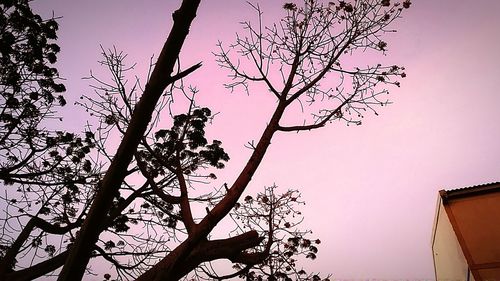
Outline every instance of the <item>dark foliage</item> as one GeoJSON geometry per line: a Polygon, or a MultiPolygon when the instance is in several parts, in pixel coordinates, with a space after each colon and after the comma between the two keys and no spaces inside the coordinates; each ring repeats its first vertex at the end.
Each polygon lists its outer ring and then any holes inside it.
{"type": "Polygon", "coordinates": [[[88,156],[95,145],[93,132],[86,132],[83,137],[73,133],[57,130],[50,130],[58,120],[55,114],[58,107],[67,105],[62,93],[66,90],[54,65],[60,48],[56,43],[58,25],[55,19],[44,20],[38,15],[33,13],[27,0],[13,0],[0,2],[0,179],[3,183],[1,199],[1,206],[6,215],[2,216],[1,223],[4,230],[0,236],[0,275],[11,270],[16,262],[16,256],[30,255],[43,248],[42,253],[50,257],[59,251],[52,242],[44,239],[48,233],[56,234],[69,233],[81,223],[82,217],[80,207],[84,206],[92,195],[92,190],[83,188],[96,180],[97,175],[94,163],[88,156]],[[31,242],[30,248],[25,246],[31,242]]]}

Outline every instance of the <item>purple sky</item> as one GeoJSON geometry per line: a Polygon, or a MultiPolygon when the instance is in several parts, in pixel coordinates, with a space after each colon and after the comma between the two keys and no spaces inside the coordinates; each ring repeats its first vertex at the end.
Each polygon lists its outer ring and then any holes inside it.
{"type": "MultiPolygon", "coordinates": [[[[383,61],[389,64],[400,64],[406,66],[408,77],[402,81],[402,87],[391,91],[394,104],[380,110],[380,116],[367,115],[362,126],[353,126],[337,123],[315,132],[280,134],[276,137],[250,188],[254,192],[261,191],[263,186],[275,183],[283,189],[300,188],[307,203],[304,209],[305,223],[322,241],[318,259],[310,268],[332,274],[339,279],[389,279],[430,280],[434,278],[430,242],[433,219],[438,190],[463,187],[500,180],[500,94],[498,88],[500,71],[500,0],[459,1],[453,0],[414,0],[412,6],[394,26],[399,32],[386,36],[390,49],[383,61]]],[[[179,6],[180,1],[136,1],[80,1],[44,0],[34,2],[38,10],[46,15],[64,16],[60,21],[59,43],[62,48],[59,67],[61,73],[67,80],[68,95],[74,100],[84,93],[89,93],[88,82],[80,78],[88,75],[90,69],[98,70],[99,44],[107,48],[114,46],[130,54],[128,62],[138,62],[137,75],[145,77],[150,55],[158,53],[170,27],[172,11],[179,6]]],[[[259,94],[228,93],[221,84],[227,81],[227,72],[218,69],[211,54],[218,39],[229,44],[241,29],[237,22],[256,18],[244,1],[203,0],[183,51],[182,64],[186,66],[202,60],[205,66],[189,81],[200,89],[199,103],[220,112],[209,131],[210,135],[222,140],[232,159],[221,175],[224,180],[230,182],[248,158],[249,150],[244,148],[245,143],[258,137],[266,122],[271,104],[259,94]]],[[[267,21],[278,21],[283,1],[260,1],[267,21]]],[[[66,117],[63,126],[79,131],[87,117],[69,106],[73,118],[66,117]]]]}

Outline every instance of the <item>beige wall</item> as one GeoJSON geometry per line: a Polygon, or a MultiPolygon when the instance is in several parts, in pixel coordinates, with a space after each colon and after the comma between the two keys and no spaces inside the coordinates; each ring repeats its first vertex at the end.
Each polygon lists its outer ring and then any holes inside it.
{"type": "Polygon", "coordinates": [[[472,274],[468,274],[468,268],[467,263],[448,217],[441,200],[439,198],[433,233],[432,246],[436,279],[439,281],[474,281],[472,274]]]}

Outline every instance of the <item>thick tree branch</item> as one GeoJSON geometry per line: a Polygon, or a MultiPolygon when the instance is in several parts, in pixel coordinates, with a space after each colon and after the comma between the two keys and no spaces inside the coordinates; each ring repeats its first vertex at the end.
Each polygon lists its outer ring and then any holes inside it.
{"type": "Polygon", "coordinates": [[[30,218],[30,219],[16,239],[9,248],[5,254],[0,261],[0,276],[4,275],[11,270],[15,259],[19,252],[23,244],[24,244],[35,227],[40,229],[45,232],[53,234],[57,234],[61,235],[67,233],[67,232],[80,226],[83,220],[78,220],[75,222],[62,227],[54,225],[38,217],[35,216],[30,218]]]}
{"type": "Polygon", "coordinates": [[[116,208],[112,209],[109,213],[105,222],[105,226],[106,226],[110,225],[113,221],[115,219],[122,214],[123,210],[132,203],[135,199],[139,198],[149,185],[149,182],[146,181],[141,187],[136,190],[131,194],[124,200],[119,202],[116,208]]]}
{"type": "Polygon", "coordinates": [[[180,208],[181,212],[182,220],[188,232],[188,234],[192,233],[194,226],[195,228],[195,223],[192,215],[191,208],[189,200],[187,187],[186,180],[184,176],[183,171],[181,164],[179,160],[179,152],[177,152],[177,161],[176,174],[180,189],[181,192],[180,197],[180,208]]]}
{"type": "Polygon", "coordinates": [[[291,69],[287,78],[287,80],[282,91],[281,98],[285,100],[287,99],[287,97],[291,90],[293,86],[293,82],[296,74],[297,74],[297,70],[300,64],[300,55],[298,50],[295,54],[294,59],[292,63],[291,69]]]}
{"type": "Polygon", "coordinates": [[[212,240],[201,243],[197,248],[195,248],[187,260],[194,259],[199,259],[202,261],[207,261],[224,258],[228,258],[229,259],[240,254],[241,252],[251,248],[259,245],[264,239],[264,237],[259,237],[258,232],[253,230],[234,237],[226,238],[227,239],[212,240]]]}
{"type": "Polygon", "coordinates": [[[4,275],[11,270],[15,263],[15,259],[18,253],[24,242],[28,239],[30,234],[33,230],[35,226],[34,221],[32,217],[24,227],[21,232],[18,236],[16,240],[14,241],[0,261],[0,277],[4,275]]]}
{"type": "Polygon", "coordinates": [[[356,94],[356,89],[353,94],[343,101],[337,108],[333,110],[318,123],[314,124],[307,125],[291,126],[278,126],[278,131],[288,132],[299,131],[311,130],[320,128],[325,126],[327,122],[329,122],[333,117],[337,116],[341,116],[342,112],[342,108],[351,101],[356,94]]]}
{"type": "MultiPolygon", "coordinates": [[[[175,272],[172,272],[171,280],[176,280],[193,270],[201,263],[218,259],[227,259],[231,260],[236,259],[243,259],[244,255],[242,254],[246,250],[259,245],[264,238],[259,236],[256,231],[250,231],[234,237],[218,240],[204,241],[200,242],[183,261],[176,266],[175,272]]],[[[257,261],[255,257],[252,261],[257,261]]]]}
{"type": "Polygon", "coordinates": [[[203,268],[201,268],[206,275],[210,278],[214,279],[215,280],[222,280],[234,278],[246,273],[254,266],[252,265],[246,265],[245,267],[233,273],[221,276],[214,275],[209,272],[203,268]]]}
{"type": "Polygon", "coordinates": [[[287,105],[291,104],[291,103],[318,83],[331,69],[331,68],[344,52],[350,45],[352,41],[350,38],[338,51],[337,54],[332,54],[332,56],[328,62],[328,63],[322,70],[319,74],[308,83],[291,95],[291,97],[287,99],[287,105]]]}
{"type": "Polygon", "coordinates": [[[35,279],[51,272],[55,270],[61,266],[67,258],[69,250],[67,250],[49,259],[44,261],[25,269],[13,272],[7,274],[3,280],[16,281],[26,281],[35,279]]]}
{"type": "MultiPolygon", "coordinates": [[[[154,180],[147,171],[146,164],[140,156],[136,153],[135,157],[137,161],[138,167],[141,173],[147,180],[149,184],[152,188],[154,194],[161,198],[164,201],[171,204],[178,204],[181,202],[181,198],[177,196],[174,196],[164,193],[162,189],[158,186],[154,180]]],[[[147,149],[151,152],[153,152],[153,150],[149,148],[147,149]]]]}
{"type": "Polygon", "coordinates": [[[137,267],[137,265],[126,266],[121,264],[105,252],[105,250],[95,245],[94,248],[104,259],[108,261],[116,267],[116,268],[125,270],[129,269],[133,269],[137,267]]]}
{"type": "Polygon", "coordinates": [[[170,78],[172,82],[170,83],[172,83],[183,78],[187,76],[202,66],[202,64],[201,62],[192,66],[185,70],[178,73],[170,78]]]}
{"type": "Polygon", "coordinates": [[[289,126],[280,126],[278,127],[278,131],[289,132],[294,132],[311,130],[323,127],[324,126],[326,122],[322,122],[320,123],[308,125],[289,126]]]}
{"type": "Polygon", "coordinates": [[[83,220],[79,219],[76,221],[67,225],[62,227],[60,226],[54,225],[38,217],[32,217],[31,220],[33,220],[33,224],[45,232],[53,234],[57,234],[61,235],[66,233],[71,230],[81,226],[83,220]]]}
{"type": "Polygon", "coordinates": [[[271,140],[279,125],[279,122],[285,110],[286,106],[283,101],[280,101],[269,123],[264,131],[251,156],[247,163],[225,196],[200,223],[201,235],[207,235],[221,219],[225,217],[237,202],[244,190],[245,190],[253,175],[259,166],[271,142],[271,140]]]}

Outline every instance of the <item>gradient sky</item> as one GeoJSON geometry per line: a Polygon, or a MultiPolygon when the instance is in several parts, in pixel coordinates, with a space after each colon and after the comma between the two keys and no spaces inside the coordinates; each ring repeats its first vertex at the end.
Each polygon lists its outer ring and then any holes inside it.
{"type": "MultiPolygon", "coordinates": [[[[430,240],[438,190],[458,188],[500,180],[500,95],[498,84],[500,80],[500,0],[413,0],[412,6],[394,26],[399,32],[387,36],[389,51],[383,62],[404,65],[409,76],[402,81],[402,87],[391,91],[393,104],[379,111],[380,116],[367,115],[361,127],[336,123],[316,132],[279,134],[274,140],[250,187],[250,192],[261,191],[263,186],[275,183],[283,189],[300,188],[307,203],[303,210],[307,220],[304,225],[322,240],[318,259],[309,267],[314,270],[333,274],[337,279],[418,280],[434,280],[430,240]]],[[[64,17],[60,20],[59,44],[62,48],[58,68],[67,82],[69,100],[76,100],[82,93],[90,93],[88,81],[80,80],[92,70],[99,72],[100,44],[107,48],[114,46],[130,54],[128,62],[137,62],[137,76],[145,77],[150,56],[158,53],[171,26],[171,13],[180,5],[180,1],[136,1],[129,0],[84,1],[44,0],[33,3],[45,17],[53,14],[64,17]]],[[[241,29],[237,22],[255,19],[255,15],[243,0],[203,0],[182,53],[182,65],[187,66],[202,60],[205,66],[188,81],[200,89],[199,103],[220,112],[209,130],[209,135],[222,140],[232,159],[220,176],[230,183],[249,156],[249,150],[244,148],[245,143],[258,137],[268,117],[271,104],[257,93],[247,95],[239,92],[229,93],[221,84],[227,81],[227,72],[218,70],[211,52],[216,50],[217,39],[229,44],[241,29]]],[[[62,127],[80,130],[87,118],[85,114],[68,106],[62,127]]],[[[278,21],[283,0],[261,1],[265,20],[278,21]]]]}

